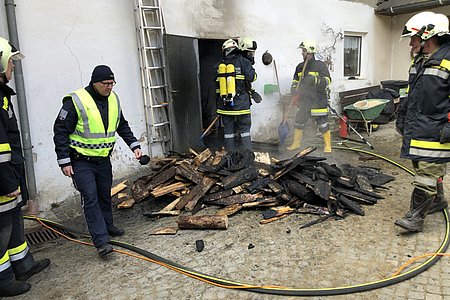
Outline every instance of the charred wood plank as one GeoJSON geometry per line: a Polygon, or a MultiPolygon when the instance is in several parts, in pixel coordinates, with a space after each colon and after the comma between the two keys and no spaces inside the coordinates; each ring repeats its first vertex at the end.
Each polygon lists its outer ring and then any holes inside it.
{"type": "Polygon", "coordinates": [[[226,176],[233,174],[232,172],[221,169],[216,169],[218,168],[210,166],[203,164],[199,166],[197,170],[200,172],[205,173],[212,173],[217,175],[226,176]]]}
{"type": "Polygon", "coordinates": [[[224,190],[227,190],[240,185],[240,184],[251,181],[258,177],[259,173],[259,171],[254,167],[250,167],[245,169],[244,169],[226,177],[222,180],[223,186],[224,186],[224,190]]]}
{"type": "Polygon", "coordinates": [[[303,160],[302,158],[312,152],[316,150],[316,148],[312,147],[307,147],[296,154],[290,163],[286,163],[288,164],[282,169],[276,172],[274,177],[275,181],[285,174],[297,167],[303,160]]]}
{"type": "Polygon", "coordinates": [[[209,177],[204,177],[202,183],[192,188],[188,194],[182,196],[179,203],[176,205],[176,209],[180,210],[185,207],[187,210],[192,211],[196,203],[211,187],[216,181],[215,179],[207,178],[209,177]],[[186,206],[189,204],[187,203],[191,203],[187,208],[186,206]]]}
{"type": "Polygon", "coordinates": [[[193,182],[197,184],[201,183],[202,181],[202,176],[199,175],[190,164],[184,161],[183,160],[176,168],[176,173],[193,182]]]}
{"type": "Polygon", "coordinates": [[[258,180],[253,181],[250,185],[246,187],[246,190],[250,193],[255,193],[266,187],[269,184],[270,178],[266,177],[267,178],[256,179],[258,180]]]}
{"type": "Polygon", "coordinates": [[[347,209],[359,215],[364,216],[364,211],[360,205],[354,201],[351,200],[344,195],[341,194],[338,198],[338,203],[342,205],[347,209]]]}
{"type": "Polygon", "coordinates": [[[249,202],[253,202],[259,198],[263,198],[261,194],[237,194],[239,195],[234,195],[213,201],[208,202],[213,205],[226,206],[236,204],[241,204],[249,202]]]}
{"type": "Polygon", "coordinates": [[[355,180],[360,189],[366,190],[370,192],[373,192],[373,188],[367,176],[366,176],[362,174],[356,174],[355,180]]]}
{"type": "Polygon", "coordinates": [[[228,217],[225,215],[204,215],[202,216],[180,216],[177,221],[178,227],[180,229],[228,229],[228,217]]]}
{"type": "Polygon", "coordinates": [[[343,174],[341,170],[335,165],[330,165],[324,162],[323,162],[319,164],[325,171],[327,174],[333,177],[338,177],[338,178],[342,176],[343,174]]]}
{"type": "Polygon", "coordinates": [[[282,185],[277,182],[274,180],[270,180],[268,183],[269,188],[276,194],[280,194],[284,192],[285,191],[282,185]]]}
{"type": "Polygon", "coordinates": [[[295,179],[296,179],[301,183],[312,186],[314,185],[314,181],[309,177],[306,175],[299,172],[292,170],[294,171],[289,172],[289,175],[295,179]]]}
{"type": "Polygon", "coordinates": [[[329,199],[331,192],[331,184],[329,181],[319,180],[315,180],[314,183],[313,189],[315,194],[321,198],[327,200],[329,199]]]}
{"type": "Polygon", "coordinates": [[[225,198],[230,196],[234,193],[232,189],[228,190],[227,190],[214,193],[205,195],[202,197],[204,203],[208,203],[213,202],[219,199],[225,198]]]}
{"type": "Polygon", "coordinates": [[[334,192],[338,194],[342,194],[355,200],[358,200],[368,204],[376,204],[378,200],[379,199],[362,193],[355,190],[350,190],[341,188],[334,186],[332,188],[334,192]]]}
{"type": "Polygon", "coordinates": [[[306,201],[310,201],[313,200],[314,196],[314,192],[303,185],[299,183],[292,180],[286,180],[286,185],[290,193],[294,194],[302,200],[306,201]]]}

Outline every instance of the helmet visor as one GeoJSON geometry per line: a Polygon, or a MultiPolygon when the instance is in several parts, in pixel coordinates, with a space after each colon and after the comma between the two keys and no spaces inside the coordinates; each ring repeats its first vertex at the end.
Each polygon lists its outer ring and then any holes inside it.
{"type": "Polygon", "coordinates": [[[25,56],[21,53],[20,52],[20,51],[11,44],[9,44],[11,47],[11,54],[10,59],[15,60],[20,60],[24,58],[25,56]]]}

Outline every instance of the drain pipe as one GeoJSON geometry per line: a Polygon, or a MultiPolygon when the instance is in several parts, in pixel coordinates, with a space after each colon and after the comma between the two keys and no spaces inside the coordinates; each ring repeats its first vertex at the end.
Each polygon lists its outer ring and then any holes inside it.
{"type": "MultiPolygon", "coordinates": [[[[23,152],[25,159],[25,166],[27,183],[30,199],[34,199],[37,194],[35,176],[32,153],[32,148],[28,115],[24,81],[21,61],[19,60],[14,62],[15,67],[14,74],[19,110],[19,117],[20,123],[23,152]]],[[[15,12],[15,5],[14,0],[5,0],[7,24],[10,42],[20,50],[17,27],[15,12]]]]}
{"type": "Polygon", "coordinates": [[[395,4],[401,1],[386,1],[382,3],[375,9],[375,13],[381,15],[387,15],[391,16],[426,10],[448,5],[450,4],[450,0],[430,0],[426,1],[416,2],[410,1],[413,3],[405,3],[405,1],[400,2],[405,4],[395,4]]]}

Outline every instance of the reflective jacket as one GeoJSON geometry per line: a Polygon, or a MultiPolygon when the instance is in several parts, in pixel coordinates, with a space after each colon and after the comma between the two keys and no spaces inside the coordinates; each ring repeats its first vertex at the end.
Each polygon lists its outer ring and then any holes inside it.
{"type": "MultiPolygon", "coordinates": [[[[79,116],[79,106],[77,109],[72,97],[69,95],[63,99],[63,105],[54,124],[54,136],[53,138],[59,166],[62,167],[72,164],[70,159],[84,153],[78,152],[82,148],[71,145],[71,140],[76,141],[81,140],[75,137],[71,134],[75,134],[82,128],[81,124],[87,124],[81,119],[81,113],[79,116]]],[[[113,128],[129,147],[132,151],[141,147],[130,128],[120,109],[120,104],[117,104],[118,116],[118,120],[115,121],[110,118],[111,114],[109,110],[111,101],[115,99],[119,102],[117,94],[107,97],[103,97],[96,92],[92,85],[83,88],[91,98],[88,105],[96,105],[93,108],[97,117],[95,117],[97,124],[96,130],[97,132],[99,124],[102,132],[99,136],[105,140],[107,144],[109,139],[111,139],[111,132],[113,128]],[[119,122],[117,127],[115,122],[119,122]],[[90,102],[92,98],[94,103],[90,102]]],[[[108,147],[109,151],[107,155],[110,155],[113,148],[108,147]]],[[[112,113],[112,118],[116,119],[114,111],[112,113]]]]}
{"type": "Polygon", "coordinates": [[[401,157],[415,160],[439,163],[450,162],[450,143],[440,144],[440,134],[444,126],[447,122],[447,115],[450,110],[450,84],[449,80],[450,68],[450,44],[445,44],[435,51],[428,59],[421,56],[416,57],[409,72],[408,98],[402,104],[401,110],[404,114],[403,137],[401,157]]]}
{"type": "Polygon", "coordinates": [[[219,77],[216,78],[216,89],[217,111],[218,114],[227,115],[237,115],[250,114],[250,110],[251,102],[249,92],[251,88],[251,82],[255,81],[257,76],[255,71],[250,61],[239,54],[231,53],[215,66],[215,73],[218,74],[218,67],[220,63],[229,64],[233,64],[235,68],[236,78],[236,94],[233,100],[233,106],[224,102],[219,93],[219,77]]]}
{"type": "Polygon", "coordinates": [[[70,94],[78,116],[78,121],[76,126],[74,132],[69,135],[70,147],[74,148],[77,152],[85,156],[107,157],[114,146],[116,140],[115,133],[118,126],[121,110],[118,96],[112,91],[108,98],[108,123],[104,125],[102,119],[101,115],[94,100],[85,89],[80,89],[70,94]]]}
{"type": "Polygon", "coordinates": [[[22,197],[7,197],[6,195],[19,189],[20,183],[19,177],[17,172],[15,169],[14,164],[23,164],[24,160],[22,153],[20,134],[16,118],[11,100],[11,96],[16,94],[13,90],[6,85],[0,82],[0,165],[0,214],[23,205],[22,197]]]}
{"type": "Polygon", "coordinates": [[[307,63],[304,76],[302,73],[304,62],[297,65],[293,78],[291,86],[291,94],[296,94],[298,90],[300,96],[300,100],[297,106],[311,107],[311,116],[320,116],[328,114],[328,86],[331,81],[330,73],[325,63],[319,60],[316,60],[313,55],[307,63]],[[297,90],[298,82],[303,75],[303,77],[297,90]]]}

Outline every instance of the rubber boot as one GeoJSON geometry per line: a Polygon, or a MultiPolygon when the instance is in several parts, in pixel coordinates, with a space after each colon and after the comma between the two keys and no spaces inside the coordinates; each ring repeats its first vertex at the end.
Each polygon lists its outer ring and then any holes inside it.
{"type": "Polygon", "coordinates": [[[443,181],[441,177],[438,179],[437,186],[437,193],[431,204],[428,214],[432,214],[436,212],[441,211],[449,206],[448,205],[448,204],[446,199],[445,199],[443,187],[443,181]]]}
{"type": "Polygon", "coordinates": [[[295,129],[294,132],[294,137],[292,145],[291,145],[285,149],[290,150],[295,150],[300,148],[301,146],[301,141],[303,133],[303,130],[297,129],[295,129]]]}
{"type": "Polygon", "coordinates": [[[0,287],[0,297],[8,297],[20,295],[25,293],[29,291],[31,287],[30,283],[14,280],[4,286],[0,287]]]}
{"type": "Polygon", "coordinates": [[[411,207],[409,212],[401,219],[396,220],[395,225],[399,226],[411,232],[421,232],[423,228],[424,220],[429,210],[431,203],[433,199],[429,196],[423,191],[416,188],[413,192],[411,200],[411,207]]]}
{"type": "Polygon", "coordinates": [[[324,147],[324,153],[331,153],[331,134],[329,129],[327,132],[323,133],[323,138],[325,146],[324,147]]]}

